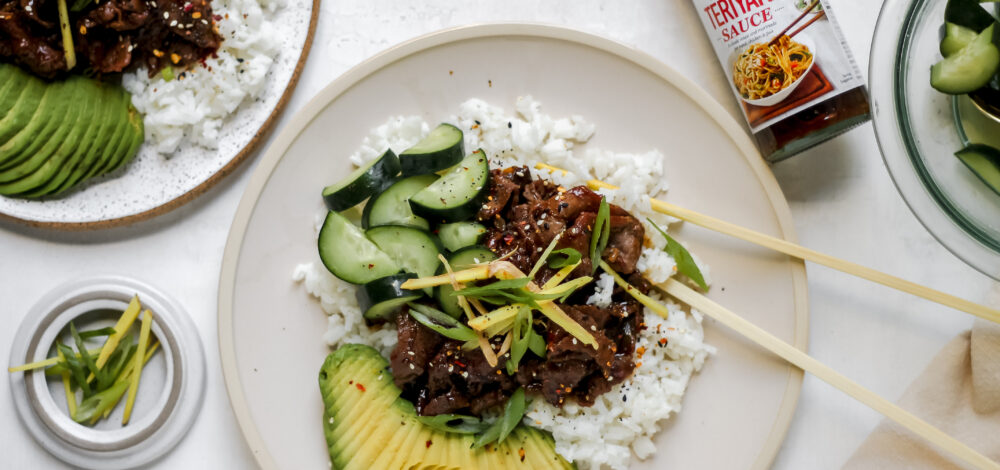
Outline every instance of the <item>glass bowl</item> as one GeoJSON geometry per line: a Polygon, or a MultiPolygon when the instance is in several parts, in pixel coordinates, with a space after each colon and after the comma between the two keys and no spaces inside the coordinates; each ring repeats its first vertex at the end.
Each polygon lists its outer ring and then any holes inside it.
{"type": "Polygon", "coordinates": [[[869,71],[874,127],[883,158],[893,180],[905,202],[928,231],[951,252],[974,268],[1000,281],[1000,196],[983,183],[955,157],[954,153],[971,141],[1000,145],[1000,124],[981,112],[965,96],[953,97],[938,92],[929,85],[929,67],[941,58],[938,49],[946,2],[933,0],[886,0],[879,15],[871,50],[869,71]]]}

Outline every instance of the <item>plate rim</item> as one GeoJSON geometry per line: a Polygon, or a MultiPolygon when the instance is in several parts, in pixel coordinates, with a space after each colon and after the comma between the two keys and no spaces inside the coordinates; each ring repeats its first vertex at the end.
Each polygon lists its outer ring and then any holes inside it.
{"type": "Polygon", "coordinates": [[[309,24],[302,50],[287,84],[278,101],[268,116],[244,147],[222,167],[195,187],[168,201],[138,213],[115,218],[84,222],[50,222],[27,219],[0,212],[0,221],[8,221],[32,228],[49,229],[70,232],[79,232],[106,229],[130,225],[160,216],[180,207],[196,199],[232,173],[257,150],[270,134],[296,89],[303,69],[311,49],[319,17],[321,0],[311,0],[312,7],[309,24]]]}
{"type": "MultiPolygon", "coordinates": [[[[293,142],[330,102],[378,70],[413,54],[449,43],[488,37],[533,37],[571,42],[609,53],[637,65],[677,88],[699,105],[734,142],[753,171],[775,213],[784,240],[795,243],[796,236],[790,208],[776,179],[743,129],[712,96],[692,81],[661,61],[642,51],[611,39],[563,26],[528,22],[489,22],[464,25],[442,29],[401,42],[359,63],[329,83],[291,118],[268,148],[254,171],[237,208],[226,243],[220,276],[218,303],[218,333],[220,360],[229,402],[245,442],[258,465],[265,470],[280,468],[272,457],[251,416],[238,371],[233,330],[233,297],[238,257],[252,213],[267,182],[293,142]]],[[[789,374],[781,404],[770,431],[751,468],[757,470],[770,468],[789,430],[801,391],[804,375],[802,370],[786,364],[789,374]]],[[[808,300],[805,263],[790,257],[795,318],[793,347],[806,352],[808,340],[808,300]]]]}

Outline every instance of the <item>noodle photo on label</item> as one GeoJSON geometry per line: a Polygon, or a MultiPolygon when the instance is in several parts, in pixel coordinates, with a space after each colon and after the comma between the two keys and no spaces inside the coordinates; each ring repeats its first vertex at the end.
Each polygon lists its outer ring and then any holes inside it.
{"type": "Polygon", "coordinates": [[[804,45],[792,40],[787,36],[783,36],[778,39],[777,43],[769,46],[765,43],[751,44],[739,57],[734,65],[733,76],[734,85],[743,98],[751,100],[765,98],[789,87],[808,70],[813,60],[813,53],[804,45]]]}

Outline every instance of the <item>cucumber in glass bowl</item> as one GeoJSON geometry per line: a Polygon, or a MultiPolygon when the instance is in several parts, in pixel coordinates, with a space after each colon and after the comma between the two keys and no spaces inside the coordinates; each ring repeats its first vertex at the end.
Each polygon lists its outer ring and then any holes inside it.
{"type": "Polygon", "coordinates": [[[981,32],[970,42],[959,50],[946,57],[932,66],[930,80],[932,87],[943,93],[956,95],[971,93],[988,84],[994,76],[1000,66],[1000,37],[996,25],[992,24],[981,32]]]}
{"type": "Polygon", "coordinates": [[[955,153],[956,157],[967,167],[984,183],[1000,196],[1000,151],[990,146],[981,144],[971,144],[955,153]]]}

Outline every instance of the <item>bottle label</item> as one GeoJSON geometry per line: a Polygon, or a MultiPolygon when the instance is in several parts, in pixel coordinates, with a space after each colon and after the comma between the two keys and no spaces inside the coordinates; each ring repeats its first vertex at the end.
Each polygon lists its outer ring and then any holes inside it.
{"type": "Polygon", "coordinates": [[[859,68],[850,53],[827,1],[823,0],[796,22],[813,0],[692,0],[752,131],[756,133],[791,115],[864,84],[859,68]],[[775,37],[792,24],[781,37],[775,37]]]}

